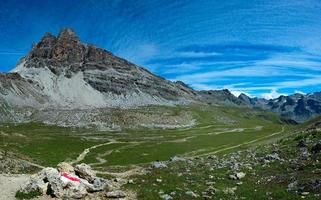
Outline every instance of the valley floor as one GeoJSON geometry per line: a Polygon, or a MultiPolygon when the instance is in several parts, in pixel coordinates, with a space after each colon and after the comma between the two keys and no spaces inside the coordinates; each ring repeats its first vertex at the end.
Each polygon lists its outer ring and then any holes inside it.
{"type": "MultiPolygon", "coordinates": [[[[88,164],[96,171],[98,175],[107,178],[117,178],[131,180],[131,184],[125,184],[124,189],[137,192],[139,199],[167,199],[166,195],[173,199],[201,198],[206,186],[204,177],[208,175],[221,177],[223,181],[227,174],[222,168],[212,169],[203,167],[209,165],[205,159],[215,155],[215,163],[220,161],[216,156],[220,157],[241,150],[248,149],[254,146],[274,142],[291,134],[296,127],[286,124],[273,114],[245,108],[217,107],[212,106],[206,108],[182,107],[181,110],[191,112],[198,123],[193,128],[170,129],[124,129],[120,131],[97,131],[93,129],[65,128],[34,123],[24,124],[2,124],[0,128],[2,159],[5,159],[3,155],[21,160],[23,164],[16,164],[16,168],[8,167],[3,170],[18,173],[34,172],[43,167],[54,166],[63,161],[75,164],[84,162],[88,164]],[[164,162],[166,166],[165,170],[151,167],[154,161],[164,162]],[[183,158],[183,162],[172,162],[168,161],[175,156],[183,158]],[[191,180],[186,180],[187,176],[191,180]]],[[[212,198],[217,199],[221,195],[217,195],[212,198]]],[[[175,112],[180,113],[179,109],[175,112]]],[[[21,179],[12,179],[18,181],[21,179]]]]}

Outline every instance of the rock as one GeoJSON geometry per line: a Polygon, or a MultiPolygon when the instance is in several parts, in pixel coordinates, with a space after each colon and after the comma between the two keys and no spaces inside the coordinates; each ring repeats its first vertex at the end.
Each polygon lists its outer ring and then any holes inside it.
{"type": "Polygon", "coordinates": [[[223,191],[223,193],[228,194],[234,194],[237,189],[237,187],[232,187],[234,188],[225,188],[223,191]]]}
{"type": "Polygon", "coordinates": [[[216,183],[213,181],[206,181],[206,183],[204,184],[209,185],[214,185],[216,183]]]}
{"type": "Polygon", "coordinates": [[[302,192],[301,194],[302,196],[306,196],[310,194],[309,192],[302,192]]]}
{"type": "Polygon", "coordinates": [[[315,154],[320,152],[321,150],[321,141],[320,141],[314,145],[311,149],[311,152],[315,154]]]}
{"type": "Polygon", "coordinates": [[[236,173],[229,175],[229,178],[233,180],[239,180],[245,177],[246,174],[242,172],[237,172],[239,173],[236,173]]]}
{"type": "Polygon", "coordinates": [[[105,190],[109,191],[109,187],[110,188],[108,184],[108,181],[102,178],[100,178],[96,177],[93,181],[93,183],[91,184],[86,184],[87,191],[90,192],[96,192],[105,190]]]}
{"type": "Polygon", "coordinates": [[[43,193],[41,194],[45,194],[47,193],[48,183],[43,182],[43,181],[36,178],[30,178],[30,180],[28,180],[28,182],[21,186],[20,190],[18,190],[24,193],[28,193],[33,192],[35,191],[43,193]]]}
{"type": "Polygon", "coordinates": [[[207,194],[213,195],[214,193],[218,192],[218,189],[214,188],[213,186],[209,186],[206,190],[207,194]]]}
{"type": "MultiPolygon", "coordinates": [[[[31,177],[27,183],[21,187],[20,191],[25,193],[29,193],[35,191],[41,192],[41,194],[47,194],[51,196],[55,197],[59,199],[77,199],[86,197],[88,194],[88,192],[96,192],[104,190],[108,186],[108,182],[104,179],[95,177],[92,181],[92,184],[85,179],[80,178],[73,174],[66,172],[72,169],[69,164],[62,164],[57,165],[61,173],[57,169],[51,168],[46,168],[41,171],[37,174],[31,177]]],[[[84,168],[88,171],[85,172],[89,172],[87,168],[84,168]]]]}
{"type": "Polygon", "coordinates": [[[230,176],[229,174],[229,179],[233,180],[237,180],[237,178],[235,174],[231,174],[230,176]]]}
{"type": "Polygon", "coordinates": [[[126,193],[120,190],[116,190],[108,192],[106,194],[107,199],[108,198],[124,198],[126,197],[126,193]]]}
{"type": "Polygon", "coordinates": [[[175,156],[174,156],[170,158],[170,161],[173,162],[186,161],[186,159],[181,157],[175,156]]]}
{"type": "Polygon", "coordinates": [[[196,198],[200,195],[198,195],[192,191],[189,191],[185,192],[185,194],[194,198],[196,198]]]}
{"type": "Polygon", "coordinates": [[[88,195],[87,189],[85,185],[83,183],[75,182],[69,182],[63,189],[63,195],[56,195],[56,197],[64,199],[78,199],[83,198],[88,195]]]}
{"type": "Polygon", "coordinates": [[[243,182],[238,182],[235,184],[239,186],[243,184],[243,182]]]}
{"type": "Polygon", "coordinates": [[[57,167],[58,171],[61,172],[74,173],[74,167],[68,163],[64,162],[62,162],[58,164],[57,167]]]}
{"type": "Polygon", "coordinates": [[[128,179],[128,184],[134,184],[134,180],[130,179],[129,181],[128,179]]]}
{"type": "Polygon", "coordinates": [[[289,191],[294,191],[298,189],[298,182],[297,181],[293,181],[295,182],[290,182],[292,183],[288,184],[287,189],[289,191]]]}
{"type": "Polygon", "coordinates": [[[160,195],[161,198],[165,200],[172,200],[173,198],[173,197],[167,194],[164,194],[160,195]]]}
{"type": "Polygon", "coordinates": [[[164,168],[168,168],[167,164],[165,162],[161,162],[157,161],[152,163],[152,168],[159,169],[164,168]]]}
{"type": "Polygon", "coordinates": [[[236,173],[236,175],[237,179],[241,179],[245,177],[246,174],[242,172],[238,172],[240,173],[236,173]]]}
{"type": "Polygon", "coordinates": [[[279,160],[280,160],[280,158],[278,154],[276,153],[272,153],[274,154],[269,154],[264,157],[264,160],[268,162],[270,161],[279,160]]]}
{"type": "Polygon", "coordinates": [[[299,141],[297,146],[300,148],[304,148],[307,147],[305,140],[304,141],[303,139],[299,141]]]}
{"type": "Polygon", "coordinates": [[[84,163],[81,164],[77,165],[76,165],[74,169],[77,176],[78,175],[80,177],[85,179],[89,181],[90,182],[91,182],[95,179],[96,175],[92,170],[90,166],[84,163]]]}
{"type": "Polygon", "coordinates": [[[161,183],[162,181],[162,179],[156,179],[156,182],[161,183]]]}

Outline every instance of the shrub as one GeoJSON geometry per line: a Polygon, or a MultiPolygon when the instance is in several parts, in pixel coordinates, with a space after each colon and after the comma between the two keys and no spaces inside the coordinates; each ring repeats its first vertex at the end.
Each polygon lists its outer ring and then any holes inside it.
{"type": "Polygon", "coordinates": [[[18,199],[30,199],[43,195],[38,191],[32,191],[28,193],[23,192],[19,190],[19,191],[16,192],[15,197],[18,199]]]}

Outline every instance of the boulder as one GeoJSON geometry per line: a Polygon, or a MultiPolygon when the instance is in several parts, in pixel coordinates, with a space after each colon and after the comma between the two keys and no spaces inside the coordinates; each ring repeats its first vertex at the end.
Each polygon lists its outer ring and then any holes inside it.
{"type": "Polygon", "coordinates": [[[64,162],[62,162],[58,164],[57,167],[58,171],[61,172],[74,173],[74,167],[68,163],[64,162]]]}
{"type": "Polygon", "coordinates": [[[74,169],[76,174],[77,175],[82,178],[90,182],[90,183],[93,182],[96,176],[95,172],[92,170],[90,166],[84,163],[78,165],[76,165],[74,169]]]}

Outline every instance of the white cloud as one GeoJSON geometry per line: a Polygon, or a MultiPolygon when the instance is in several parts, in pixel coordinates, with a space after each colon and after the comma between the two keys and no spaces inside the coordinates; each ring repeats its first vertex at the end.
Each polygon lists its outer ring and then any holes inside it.
{"type": "Polygon", "coordinates": [[[194,88],[196,90],[217,90],[218,88],[217,87],[213,87],[205,84],[199,84],[195,83],[193,84],[194,83],[190,84],[192,88],[194,88]]]}
{"type": "Polygon", "coordinates": [[[229,89],[232,94],[237,97],[241,94],[243,93],[244,94],[250,97],[254,97],[252,95],[246,92],[238,90],[229,89]]]}
{"type": "Polygon", "coordinates": [[[138,46],[137,47],[137,52],[141,58],[149,58],[157,54],[158,50],[156,46],[153,44],[149,44],[145,43],[147,44],[142,44],[138,46]]]}
{"type": "Polygon", "coordinates": [[[287,95],[285,94],[278,93],[276,89],[272,89],[270,93],[265,93],[261,94],[262,97],[266,99],[273,99],[277,98],[282,95],[287,95]]]}
{"type": "Polygon", "coordinates": [[[226,70],[218,71],[214,71],[199,73],[177,76],[176,79],[181,80],[185,82],[188,82],[192,80],[195,82],[200,83],[208,82],[214,79],[215,78],[236,77],[269,77],[274,76],[272,77],[285,76],[292,76],[311,77],[311,75],[312,74],[289,71],[285,69],[279,68],[281,67],[269,66],[262,67],[256,66],[246,66],[248,67],[237,68],[226,70]]]}
{"type": "Polygon", "coordinates": [[[304,94],[307,94],[299,90],[295,90],[295,93],[306,95],[304,94]]]}

